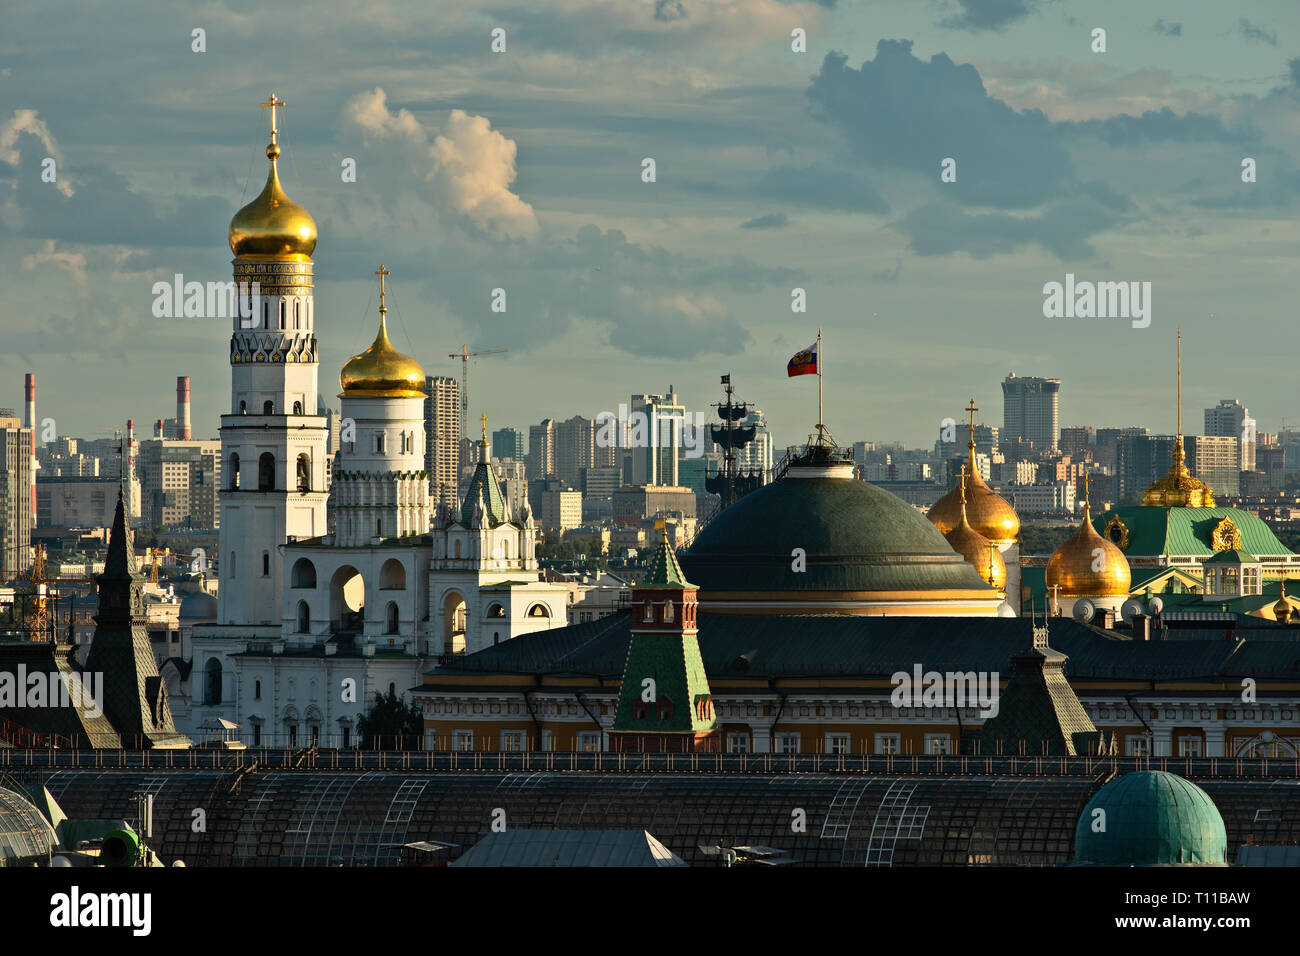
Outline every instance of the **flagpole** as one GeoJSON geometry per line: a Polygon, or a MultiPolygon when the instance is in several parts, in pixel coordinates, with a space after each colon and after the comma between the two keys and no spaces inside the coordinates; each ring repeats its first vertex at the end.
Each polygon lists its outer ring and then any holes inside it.
{"type": "Polygon", "coordinates": [[[819,325],[816,354],[818,385],[818,439],[820,445],[823,435],[823,402],[822,379],[822,351],[821,347],[822,331],[819,325]]]}

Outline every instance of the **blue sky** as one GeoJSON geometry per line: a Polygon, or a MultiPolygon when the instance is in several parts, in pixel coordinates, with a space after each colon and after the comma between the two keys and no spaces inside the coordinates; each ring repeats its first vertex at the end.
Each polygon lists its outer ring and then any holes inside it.
{"type": "Polygon", "coordinates": [[[227,221],[265,177],[266,94],[283,97],[284,186],[318,221],[316,309],[323,394],[334,395],[338,367],[373,337],[377,264],[390,268],[393,340],[434,374],[459,374],[448,354],[463,344],[511,351],[476,363],[471,375],[473,416],[485,411],[492,427],[616,409],[632,393],[674,387],[691,410],[717,400],[720,372],[767,412],[781,444],[802,439],[815,423],[815,382],[784,377],[785,360],[825,329],[827,423],[838,438],[929,443],[972,394],[988,420],[1001,422],[1000,380],[1009,372],[1062,378],[1062,424],[1172,426],[1173,330],[1182,325],[1189,432],[1221,397],[1239,397],[1269,432],[1300,417],[1292,405],[1300,138],[1300,8],[1292,2],[1146,2],[995,0],[788,3],[777,0],[600,0],[348,3],[328,0],[299,8],[250,2],[82,4],[67,18],[36,7],[9,12],[0,45],[0,273],[4,286],[0,405],[21,406],[21,373],[38,372],[40,410],[65,434],[100,435],[130,416],[143,423],[173,414],[174,376],[192,376],[196,434],[213,437],[229,391],[226,321],[152,317],[151,284],[179,272],[200,281],[228,279],[227,221]],[[1098,281],[1151,281],[1154,317],[1146,330],[1119,319],[1044,319],[1042,286],[1069,274],[1098,281]],[[807,289],[808,313],[790,312],[792,287],[807,289]],[[507,289],[508,312],[489,311],[494,287],[507,289]],[[957,159],[957,182],[939,182],[944,157],[957,159]],[[1241,182],[1242,157],[1256,159],[1258,182],[1241,182]],[[507,52],[491,53],[489,32],[505,28],[507,52]],[[792,28],[807,30],[807,53],[791,52],[792,28]],[[44,157],[57,159],[58,182],[41,182],[44,157]],[[642,158],[656,159],[657,183],[641,182],[642,158]],[[1091,51],[1093,28],[1106,29],[1106,53],[1091,51]],[[357,160],[357,183],[339,176],[344,158],[357,160]],[[193,29],[206,30],[206,53],[191,52],[193,29]]]}

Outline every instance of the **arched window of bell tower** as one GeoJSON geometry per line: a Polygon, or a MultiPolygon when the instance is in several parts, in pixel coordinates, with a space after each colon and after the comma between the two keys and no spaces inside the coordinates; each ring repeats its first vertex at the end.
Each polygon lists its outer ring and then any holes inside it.
{"type": "Polygon", "coordinates": [[[286,312],[286,302],[282,299],[279,304],[279,326],[280,330],[285,330],[286,312]]]}

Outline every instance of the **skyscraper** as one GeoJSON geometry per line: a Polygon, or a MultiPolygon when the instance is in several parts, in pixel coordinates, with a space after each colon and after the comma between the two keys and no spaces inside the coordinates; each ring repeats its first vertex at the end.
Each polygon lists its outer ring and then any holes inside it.
{"type": "Polygon", "coordinates": [[[1238,495],[1240,488],[1240,477],[1241,467],[1240,456],[1241,442],[1239,436],[1233,435],[1186,436],[1186,465],[1193,475],[1208,485],[1215,495],[1238,495]]]}
{"type": "Polygon", "coordinates": [[[530,426],[528,450],[526,460],[527,475],[530,480],[556,477],[556,458],[555,454],[556,438],[556,424],[553,419],[547,418],[537,425],[530,426]]]}
{"type": "Polygon", "coordinates": [[[678,468],[679,452],[682,440],[682,427],[686,413],[671,385],[665,395],[633,394],[631,398],[629,417],[630,426],[627,442],[632,457],[631,484],[678,486],[678,468]]]}
{"type": "Polygon", "coordinates": [[[522,432],[512,427],[505,427],[492,431],[492,457],[498,459],[510,459],[520,462],[524,462],[525,450],[525,439],[522,432]]]}
{"type": "Polygon", "coordinates": [[[1176,436],[1156,436],[1137,434],[1120,434],[1115,437],[1116,474],[1116,497],[1121,504],[1140,503],[1144,492],[1159,478],[1168,472],[1176,443],[1176,436]]]}
{"type": "Polygon", "coordinates": [[[1240,470],[1249,471],[1255,470],[1256,430],[1255,420],[1249,416],[1248,410],[1237,399],[1222,399],[1215,407],[1204,409],[1205,436],[1229,436],[1237,438],[1240,446],[1240,470]]]}
{"type": "Polygon", "coordinates": [[[568,487],[576,489],[581,487],[583,470],[595,466],[595,438],[596,426],[594,420],[575,416],[555,425],[555,473],[568,487]]]}
{"type": "Polygon", "coordinates": [[[1038,450],[1056,449],[1058,443],[1059,431],[1059,402],[1060,380],[1031,377],[1017,377],[1013,372],[1002,383],[1004,399],[1004,425],[1001,438],[1006,441],[1021,440],[1032,442],[1038,450]]]}
{"type": "Polygon", "coordinates": [[[447,376],[428,376],[426,380],[425,421],[425,460],[434,507],[459,504],[458,490],[461,442],[460,425],[460,384],[455,378],[447,376]]]}
{"type": "Polygon", "coordinates": [[[31,546],[31,533],[35,517],[31,492],[32,459],[31,450],[32,430],[22,427],[21,421],[15,417],[0,418],[0,577],[9,578],[29,569],[32,561],[31,546]]]}

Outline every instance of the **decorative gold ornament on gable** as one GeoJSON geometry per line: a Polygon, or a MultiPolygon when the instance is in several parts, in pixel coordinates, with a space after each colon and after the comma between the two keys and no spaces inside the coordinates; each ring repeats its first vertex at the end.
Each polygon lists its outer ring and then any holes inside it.
{"type": "Polygon", "coordinates": [[[1103,537],[1114,543],[1122,550],[1127,550],[1130,544],[1130,530],[1118,515],[1113,515],[1105,527],[1103,537]]]}
{"type": "Polygon", "coordinates": [[[1241,549],[1243,543],[1241,533],[1233,521],[1225,516],[1215,527],[1212,533],[1211,544],[1213,550],[1218,551],[1241,549]]]}

